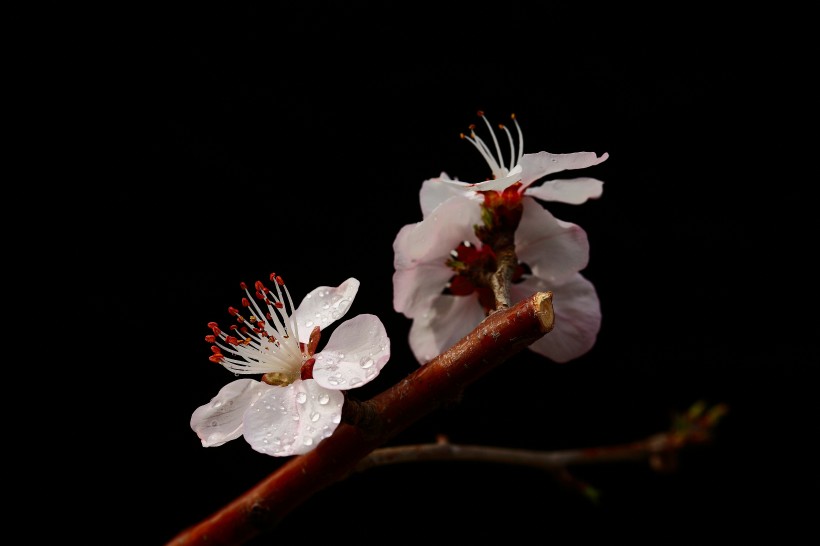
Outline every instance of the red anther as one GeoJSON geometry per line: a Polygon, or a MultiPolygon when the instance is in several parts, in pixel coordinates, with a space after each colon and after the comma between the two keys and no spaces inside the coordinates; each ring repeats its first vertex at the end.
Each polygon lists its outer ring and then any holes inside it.
{"type": "Polygon", "coordinates": [[[234,316],[238,315],[239,311],[235,308],[233,307],[229,307],[228,310],[229,314],[233,316],[234,316]]]}
{"type": "Polygon", "coordinates": [[[259,291],[256,291],[255,295],[257,299],[261,300],[265,300],[265,296],[259,291]]]}
{"type": "Polygon", "coordinates": [[[282,277],[277,275],[275,278],[277,283],[281,286],[285,285],[283,280],[282,277]]]}
{"type": "Polygon", "coordinates": [[[272,322],[273,320],[272,316],[270,312],[266,312],[265,315],[268,320],[272,322]]]}
{"type": "Polygon", "coordinates": [[[219,336],[221,335],[221,331],[216,325],[212,327],[212,331],[215,336],[219,336]]]}
{"type": "Polygon", "coordinates": [[[239,328],[239,332],[243,334],[247,335],[248,331],[248,330],[247,326],[244,326],[244,325],[239,328]]]}
{"type": "Polygon", "coordinates": [[[245,297],[244,296],[241,300],[242,305],[245,307],[250,307],[250,301],[245,297]]]}
{"type": "Polygon", "coordinates": [[[216,345],[212,345],[211,348],[211,350],[214,354],[221,355],[221,349],[217,346],[216,345]]]}
{"type": "Polygon", "coordinates": [[[277,276],[275,272],[272,272],[270,275],[270,279],[271,281],[275,281],[277,276]]]}
{"type": "Polygon", "coordinates": [[[232,345],[238,345],[239,343],[239,339],[234,336],[227,336],[226,338],[226,342],[232,345]]]}
{"type": "Polygon", "coordinates": [[[302,366],[300,372],[300,376],[302,380],[312,379],[313,378],[312,374],[315,362],[315,358],[309,358],[302,366]]]}
{"type": "Polygon", "coordinates": [[[515,120],[516,118],[516,117],[515,113],[512,113],[510,117],[511,117],[511,119],[515,120]]]}
{"type": "Polygon", "coordinates": [[[467,127],[472,131],[474,131],[476,127],[476,125],[475,124],[471,124],[467,127]]]}
{"type": "Polygon", "coordinates": [[[210,355],[209,360],[212,362],[217,363],[221,363],[224,358],[224,356],[220,354],[216,354],[211,356],[210,355]]]}
{"type": "Polygon", "coordinates": [[[233,331],[239,328],[240,327],[236,325],[232,325],[228,328],[233,331]]]}
{"type": "Polygon", "coordinates": [[[278,301],[274,303],[274,305],[277,309],[281,309],[285,306],[282,304],[283,303],[278,301]]]}
{"type": "Polygon", "coordinates": [[[240,283],[240,288],[243,290],[247,290],[247,286],[245,282],[243,281],[241,282],[240,283]]]}
{"type": "Polygon", "coordinates": [[[216,340],[216,336],[214,335],[206,335],[205,338],[206,342],[209,343],[213,344],[216,340]]]}
{"type": "Polygon", "coordinates": [[[498,126],[498,128],[503,130],[504,128],[505,130],[505,126],[503,124],[499,123],[498,126]]]}
{"type": "Polygon", "coordinates": [[[480,110],[479,111],[478,109],[477,114],[479,117],[483,117],[484,115],[484,111],[480,110]]]}
{"type": "Polygon", "coordinates": [[[266,290],[265,287],[261,281],[257,280],[254,285],[256,289],[257,290],[263,292],[267,291],[266,290]]]}
{"type": "Polygon", "coordinates": [[[240,315],[237,315],[236,318],[238,323],[244,323],[245,321],[244,317],[240,315]]]}
{"type": "Polygon", "coordinates": [[[463,139],[467,138],[465,134],[464,133],[460,133],[460,138],[463,139]]]}
{"type": "Polygon", "coordinates": [[[207,324],[208,328],[212,329],[214,328],[218,328],[218,324],[215,322],[212,321],[207,324]]]}

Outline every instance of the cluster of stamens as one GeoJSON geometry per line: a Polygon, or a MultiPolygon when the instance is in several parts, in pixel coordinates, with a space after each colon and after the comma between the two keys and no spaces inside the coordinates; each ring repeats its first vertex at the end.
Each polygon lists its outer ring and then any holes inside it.
{"type": "Polygon", "coordinates": [[[514,113],[510,115],[516,128],[518,137],[518,148],[517,153],[513,137],[511,131],[504,124],[499,124],[498,128],[504,131],[507,137],[510,149],[510,162],[508,167],[504,167],[503,155],[501,152],[500,145],[492,126],[485,116],[483,111],[478,111],[478,115],[485,123],[490,130],[497,158],[493,153],[489,146],[479,137],[475,134],[475,124],[469,125],[470,133],[469,137],[461,132],[461,138],[465,139],[475,146],[490,167],[494,179],[506,176],[520,161],[523,155],[523,134],[514,113]]]}
{"type": "Polygon", "coordinates": [[[270,278],[274,283],[275,293],[259,280],[254,283],[255,292],[253,296],[245,282],[239,284],[246,294],[240,303],[249,313],[247,318],[235,307],[228,307],[229,314],[235,318],[236,324],[231,325],[227,333],[215,322],[207,323],[212,333],[205,338],[211,345],[212,354],[209,359],[213,362],[218,363],[237,374],[265,374],[263,380],[271,384],[286,385],[301,377],[301,368],[311,357],[305,345],[298,342],[298,328],[293,316],[293,302],[281,277],[272,272],[270,278]]]}

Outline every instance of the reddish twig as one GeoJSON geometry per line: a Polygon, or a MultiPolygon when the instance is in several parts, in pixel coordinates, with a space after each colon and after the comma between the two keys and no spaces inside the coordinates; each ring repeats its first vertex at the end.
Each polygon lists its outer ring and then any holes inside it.
{"type": "Polygon", "coordinates": [[[312,452],[292,458],[256,486],[206,519],[182,532],[168,542],[166,546],[237,546],[272,528],[288,514],[320,490],[344,478],[356,469],[357,464],[374,450],[411,424],[438,408],[448,400],[456,399],[464,388],[543,336],[553,328],[552,292],[540,292],[514,306],[492,313],[470,333],[452,347],[387,390],[364,403],[345,402],[345,420],[330,437],[325,439],[312,452]]]}

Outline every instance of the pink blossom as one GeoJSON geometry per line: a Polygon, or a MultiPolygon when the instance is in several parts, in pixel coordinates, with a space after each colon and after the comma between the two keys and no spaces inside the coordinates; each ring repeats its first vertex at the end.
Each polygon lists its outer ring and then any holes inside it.
{"type": "Polygon", "coordinates": [[[236,374],[262,374],[262,381],[246,378],[236,380],[223,387],[211,401],[195,410],[189,423],[205,447],[218,446],[241,436],[257,451],[274,456],[298,455],[310,451],[324,438],[330,436],[340,423],[344,397],[342,391],[364,385],[375,378],[390,357],[390,341],[380,320],[375,315],[361,314],[340,324],[332,333],[323,350],[315,353],[322,330],[346,314],[359,288],[359,280],[350,278],[337,287],[319,287],[310,292],[295,310],[289,292],[279,276],[271,275],[276,290],[270,290],[260,282],[255,283],[255,296],[242,284],[247,296],[241,301],[250,314],[246,318],[237,308],[228,308],[237,321],[226,333],[215,323],[208,324],[213,333],[205,338],[212,346],[212,360],[236,374]]]}

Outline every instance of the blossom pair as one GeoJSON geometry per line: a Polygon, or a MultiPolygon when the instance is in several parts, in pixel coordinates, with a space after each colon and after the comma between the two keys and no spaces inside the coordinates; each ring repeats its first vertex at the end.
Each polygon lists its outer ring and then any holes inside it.
{"type": "Polygon", "coordinates": [[[477,136],[473,125],[469,136],[461,135],[476,147],[490,168],[493,178],[476,184],[449,178],[446,172],[423,183],[420,194],[422,221],[402,227],[394,241],[394,309],[412,319],[408,342],[418,361],[424,364],[465,336],[493,310],[493,298],[482,278],[486,279],[498,265],[497,249],[493,243],[493,231],[497,235],[509,210],[515,210],[512,240],[506,245],[516,254],[517,263],[509,290],[512,303],[520,301],[536,292],[552,290],[555,322],[552,332],[530,345],[530,349],[559,363],[567,362],[587,352],[594,345],[601,323],[600,305],[594,285],[579,272],[588,265],[589,247],[586,232],[577,225],[557,219],[535,200],[579,204],[601,196],[603,182],[589,177],[543,180],[554,173],[595,166],[609,158],[607,153],[600,156],[590,152],[555,154],[546,152],[523,154],[523,134],[513,115],[519,145],[507,127],[499,124],[509,143],[509,160],[505,162],[495,133],[483,113],[478,114],[491,130],[492,146],[477,136]]]}

